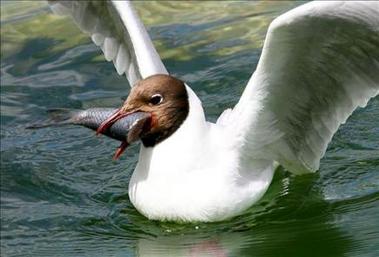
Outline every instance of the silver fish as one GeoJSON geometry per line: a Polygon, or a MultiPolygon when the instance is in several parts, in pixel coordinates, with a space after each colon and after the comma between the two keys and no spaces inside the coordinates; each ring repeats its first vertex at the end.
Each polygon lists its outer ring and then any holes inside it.
{"type": "MultiPolygon", "coordinates": [[[[30,125],[26,128],[31,129],[35,129],[53,126],[72,125],[77,125],[86,127],[96,131],[103,122],[119,109],[107,108],[91,108],[86,110],[53,109],[48,110],[48,119],[42,122],[30,125]]],[[[110,127],[101,133],[111,138],[118,140],[122,142],[120,146],[116,151],[114,158],[117,159],[128,145],[138,140],[140,135],[143,131],[144,127],[150,120],[151,114],[144,112],[135,112],[117,121],[110,127]]]]}

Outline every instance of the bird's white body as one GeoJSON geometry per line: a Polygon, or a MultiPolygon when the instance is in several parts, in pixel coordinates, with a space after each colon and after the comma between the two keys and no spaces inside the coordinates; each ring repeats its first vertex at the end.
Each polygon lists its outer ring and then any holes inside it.
{"type": "MultiPolygon", "coordinates": [[[[130,181],[129,192],[130,198],[135,207],[148,218],[162,220],[201,221],[217,221],[237,215],[261,198],[271,182],[276,161],[294,174],[314,172],[319,168],[320,161],[334,133],[358,106],[364,107],[371,98],[379,95],[379,1],[358,2],[316,1],[302,5],[276,18],[269,27],[260,60],[239,101],[235,107],[224,112],[215,124],[206,121],[200,100],[190,88],[186,87],[189,98],[189,114],[180,127],[166,139],[153,147],[141,147],[139,159],[130,181]]],[[[129,2],[110,0],[109,2],[85,1],[52,1],[53,9],[60,13],[69,14],[82,30],[90,34],[92,39],[103,51],[107,60],[112,60],[119,74],[125,74],[132,86],[139,80],[146,80],[148,76],[167,73],[141,21],[129,2]]]]}
{"type": "Polygon", "coordinates": [[[267,189],[272,179],[274,169],[272,160],[255,160],[248,163],[242,162],[240,158],[241,145],[238,141],[238,135],[230,133],[229,128],[219,123],[214,124],[206,121],[200,101],[188,86],[187,89],[190,100],[190,113],[180,128],[170,137],[154,147],[147,147],[141,146],[139,161],[133,173],[129,186],[129,197],[136,208],[146,216],[152,219],[162,219],[188,221],[192,220],[203,221],[217,221],[237,215],[248,208],[255,202],[260,199],[267,189]]]}

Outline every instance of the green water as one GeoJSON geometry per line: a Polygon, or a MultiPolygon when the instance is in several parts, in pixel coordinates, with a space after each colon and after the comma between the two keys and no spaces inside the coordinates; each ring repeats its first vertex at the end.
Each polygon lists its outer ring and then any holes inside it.
{"type": "MultiPolygon", "coordinates": [[[[45,2],[1,2],[1,256],[252,256],[302,256],[306,257],[339,256],[379,256],[379,96],[371,100],[366,108],[356,110],[334,137],[323,159],[318,173],[304,176],[293,176],[283,170],[278,171],[268,192],[262,200],[243,215],[228,221],[211,224],[178,224],[149,221],[138,213],[129,202],[127,191],[128,182],[137,160],[138,146],[131,146],[119,162],[110,160],[118,143],[104,137],[95,137],[91,131],[79,127],[50,128],[33,131],[24,129],[28,124],[45,116],[45,111],[50,108],[78,108],[119,106],[130,91],[126,79],[118,76],[111,63],[105,62],[99,50],[69,20],[51,15],[45,2]]],[[[251,3],[245,2],[138,2],[137,7],[169,71],[189,83],[202,100],[209,120],[214,121],[223,110],[235,104],[257,63],[268,24],[273,18],[301,3],[268,1],[251,3]]]]}

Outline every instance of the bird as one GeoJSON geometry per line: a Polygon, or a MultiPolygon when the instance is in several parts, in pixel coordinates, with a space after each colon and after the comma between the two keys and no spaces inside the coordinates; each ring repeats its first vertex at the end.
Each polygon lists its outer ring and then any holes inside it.
{"type": "MultiPolygon", "coordinates": [[[[112,61],[118,74],[125,75],[131,87],[130,93],[122,106],[105,120],[98,129],[99,133],[104,132],[116,121],[138,111],[149,113],[151,117],[144,125],[139,136],[141,142],[138,161],[130,179],[128,190],[130,201],[141,214],[152,220],[183,222],[214,222],[229,219],[243,213],[263,196],[268,188],[278,164],[295,175],[317,172],[320,162],[333,135],[357,107],[365,107],[370,99],[379,94],[379,1],[316,1],[303,4],[275,18],[269,25],[259,61],[248,82],[237,104],[232,108],[225,110],[215,122],[207,122],[201,100],[186,82],[169,74],[131,2],[114,0],[102,1],[48,1],[54,13],[69,16],[83,32],[89,35],[94,43],[101,48],[107,61],[112,61]]],[[[128,146],[126,142],[118,148],[119,154],[128,146]]]]}

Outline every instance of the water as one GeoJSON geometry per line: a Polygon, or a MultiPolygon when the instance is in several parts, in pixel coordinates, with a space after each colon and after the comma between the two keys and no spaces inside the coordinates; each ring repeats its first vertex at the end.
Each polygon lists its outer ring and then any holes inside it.
{"type": "MultiPolygon", "coordinates": [[[[366,108],[356,110],[334,137],[322,162],[319,173],[302,176],[293,176],[283,170],[278,171],[268,192],[262,200],[245,214],[232,220],[210,224],[179,224],[150,221],[139,214],[129,202],[127,191],[128,182],[138,157],[138,146],[130,147],[119,162],[110,160],[118,143],[104,137],[95,137],[93,132],[80,127],[50,128],[33,131],[24,129],[28,124],[43,117],[48,108],[117,107],[130,92],[126,80],[118,76],[110,63],[105,62],[100,52],[87,38],[79,32],[71,21],[51,15],[45,2],[10,2],[1,1],[1,256],[273,256],[379,256],[379,96],[371,100],[366,108]]],[[[165,64],[171,72],[189,83],[203,101],[208,119],[214,121],[223,110],[235,104],[258,60],[267,26],[275,16],[301,3],[268,1],[252,3],[230,2],[192,2],[137,3],[137,7],[146,23],[165,64]]]]}

